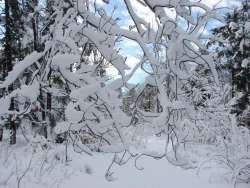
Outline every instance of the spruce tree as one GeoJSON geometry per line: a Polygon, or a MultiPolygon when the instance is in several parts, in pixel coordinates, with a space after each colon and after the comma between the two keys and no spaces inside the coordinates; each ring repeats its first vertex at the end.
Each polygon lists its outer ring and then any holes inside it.
{"type": "Polygon", "coordinates": [[[249,116],[250,110],[250,99],[249,101],[250,93],[250,31],[250,4],[249,0],[242,1],[241,7],[237,8],[231,13],[228,14],[226,18],[227,22],[225,26],[218,28],[214,29],[214,34],[218,37],[222,38],[226,43],[221,42],[217,43],[219,47],[217,47],[217,54],[218,58],[221,62],[225,62],[223,65],[224,71],[231,73],[232,89],[232,96],[236,98],[236,102],[233,108],[233,113],[237,114],[239,124],[250,127],[250,120],[249,116]]]}
{"type": "MultiPolygon", "coordinates": [[[[26,56],[29,51],[27,51],[26,46],[30,46],[23,43],[25,39],[28,31],[26,26],[28,22],[23,18],[28,15],[29,11],[25,6],[28,1],[23,1],[21,2],[17,0],[5,0],[3,5],[3,9],[1,21],[2,31],[4,31],[3,35],[3,39],[0,41],[3,48],[0,59],[1,61],[1,81],[5,80],[6,78],[13,69],[13,67],[18,61],[22,60],[26,56]]],[[[0,140],[2,140],[3,134],[3,126],[6,126],[10,128],[10,143],[15,145],[16,141],[16,130],[18,125],[19,119],[15,115],[11,114],[5,118],[7,124],[3,123],[0,128],[0,140]]],[[[1,89],[1,97],[5,97],[14,90],[20,86],[19,79],[14,82],[7,88],[1,89]]],[[[18,107],[19,103],[16,97],[12,95],[11,102],[9,106],[9,111],[18,111],[18,107]]]]}

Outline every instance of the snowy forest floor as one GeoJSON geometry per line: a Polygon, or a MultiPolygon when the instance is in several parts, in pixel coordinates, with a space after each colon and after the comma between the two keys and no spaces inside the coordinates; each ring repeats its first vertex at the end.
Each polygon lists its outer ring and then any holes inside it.
{"type": "MultiPolygon", "coordinates": [[[[105,174],[114,156],[114,154],[96,153],[92,156],[83,153],[81,154],[74,152],[70,146],[68,149],[68,163],[65,162],[65,145],[61,144],[56,145],[52,144],[47,147],[33,140],[32,147],[29,142],[28,145],[20,134],[16,146],[8,146],[8,139],[5,139],[0,145],[0,188],[70,188],[124,188],[179,188],[234,188],[233,184],[226,181],[223,177],[225,174],[222,169],[213,164],[208,168],[203,168],[197,173],[199,169],[187,170],[172,165],[165,159],[156,160],[150,157],[143,157],[138,160],[137,165],[144,168],[142,171],[135,168],[135,162],[132,158],[129,162],[122,166],[116,165],[112,166],[111,172],[114,172],[112,181],[105,180],[105,174]]],[[[146,146],[150,147],[151,152],[160,152],[165,141],[153,138],[151,138],[146,146]]],[[[250,184],[237,184],[237,188],[249,188],[250,184]]],[[[147,148],[142,149],[147,151],[147,148]]]]}

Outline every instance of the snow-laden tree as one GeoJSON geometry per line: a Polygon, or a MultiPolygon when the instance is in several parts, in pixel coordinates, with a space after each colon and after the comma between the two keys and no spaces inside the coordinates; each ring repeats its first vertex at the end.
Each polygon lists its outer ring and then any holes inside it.
{"type": "MultiPolygon", "coordinates": [[[[222,152],[222,156],[227,157],[225,150],[229,149],[223,143],[230,143],[233,149],[237,145],[241,145],[241,151],[242,155],[235,155],[237,152],[230,150],[235,157],[233,161],[236,163],[233,169],[237,169],[239,158],[243,158],[247,156],[247,148],[243,140],[232,139],[239,133],[233,128],[235,122],[230,117],[230,106],[227,104],[230,98],[230,87],[220,85],[214,61],[213,56],[207,48],[204,38],[203,32],[210,20],[223,21],[222,17],[218,16],[216,8],[210,8],[201,2],[197,2],[185,0],[167,1],[148,1],[150,0],[139,1],[144,7],[149,9],[155,15],[157,26],[152,28],[146,19],[137,14],[131,0],[124,0],[130,15],[134,23],[133,36],[129,35],[124,31],[119,32],[122,36],[137,42],[143,52],[143,57],[139,63],[143,70],[150,74],[151,79],[154,79],[159,92],[159,99],[162,110],[155,119],[155,114],[144,113],[143,117],[149,117],[157,135],[166,135],[165,153],[159,154],[155,154],[145,153],[138,156],[148,155],[157,158],[165,157],[174,164],[187,168],[198,166],[198,161],[194,160],[193,156],[192,145],[201,144],[206,147],[211,144],[218,145],[222,152]],[[144,69],[145,65],[151,65],[151,73],[144,69]],[[168,9],[173,9],[170,14],[168,9]],[[198,12],[197,17],[193,15],[198,12]]],[[[213,40],[220,40],[215,37],[210,36],[213,40]]],[[[135,109],[135,113],[139,112],[135,109]]]]}
{"type": "MultiPolygon", "coordinates": [[[[83,1],[81,6],[77,3],[69,1],[53,1],[51,9],[53,13],[50,16],[47,30],[42,37],[43,50],[39,52],[35,51],[25,57],[22,61],[17,63],[1,85],[1,88],[6,88],[17,80],[21,83],[19,87],[0,100],[1,104],[7,106],[1,110],[2,117],[11,113],[15,117],[27,117],[33,122],[44,129],[43,133],[45,137],[53,131],[50,130],[54,126],[51,121],[51,117],[56,109],[52,109],[52,99],[58,97],[64,100],[66,106],[62,113],[65,118],[61,118],[55,130],[57,134],[67,132],[67,139],[71,139],[74,144],[79,141],[84,134],[93,139],[99,151],[101,146],[111,145],[115,142],[118,146],[119,143],[126,147],[121,127],[128,124],[127,116],[123,114],[121,108],[122,104],[119,98],[119,89],[124,83],[116,82],[107,84],[108,78],[103,76],[103,70],[102,66],[107,62],[113,65],[120,73],[124,77],[124,72],[128,68],[125,62],[125,58],[120,56],[114,46],[118,37],[109,34],[92,25],[86,21],[86,15],[80,13],[82,11],[93,16],[96,20],[101,18],[88,11],[88,2],[83,1]],[[9,112],[8,108],[11,98],[15,98],[17,102],[18,110],[9,112]],[[39,115],[37,110],[45,111],[45,114],[39,115]]],[[[106,18],[107,24],[113,23],[111,18],[106,18]]],[[[104,10],[100,9],[98,14],[104,14],[104,10]]],[[[57,101],[54,107],[58,106],[62,103],[57,101]]]]}
{"type": "MultiPolygon", "coordinates": [[[[8,72],[12,70],[14,63],[19,60],[23,57],[23,49],[21,43],[21,39],[23,36],[25,31],[21,8],[19,2],[16,0],[11,1],[7,0],[1,5],[1,13],[2,17],[1,22],[2,26],[1,27],[1,38],[2,38],[1,42],[4,50],[1,56],[1,80],[5,78],[8,74],[8,72]]],[[[16,132],[17,122],[14,121],[15,117],[14,119],[11,114],[8,118],[9,123],[8,126],[10,129],[10,134],[11,136],[10,143],[15,144],[16,136],[16,132]]],[[[10,92],[14,89],[16,83],[11,84],[13,85],[9,85],[9,87],[1,90],[1,98],[4,94],[4,91],[7,90],[10,92]]],[[[15,104],[14,98],[12,98],[11,105],[9,106],[9,110],[14,110],[15,104]]],[[[3,131],[0,126],[0,139],[1,141],[3,131]]],[[[4,124],[3,122],[0,124],[4,124]]]]}
{"type": "MultiPolygon", "coordinates": [[[[183,93],[183,87],[190,82],[190,80],[194,75],[193,67],[198,65],[208,69],[210,75],[212,75],[209,84],[218,87],[218,78],[212,56],[209,53],[204,43],[201,39],[201,33],[207,22],[212,19],[223,20],[216,14],[216,10],[210,8],[204,4],[199,2],[185,1],[139,1],[146,7],[150,9],[155,16],[158,24],[156,28],[150,28],[146,19],[142,18],[134,12],[133,4],[128,0],[124,0],[136,28],[135,34],[136,35],[132,37],[124,32],[121,32],[124,37],[136,41],[142,49],[144,56],[140,63],[143,68],[145,64],[150,64],[152,71],[150,77],[154,79],[159,91],[159,98],[162,109],[157,118],[154,118],[153,125],[157,127],[158,133],[165,132],[167,141],[172,140],[174,150],[184,138],[181,121],[186,118],[193,121],[198,118],[194,115],[198,113],[192,104],[193,99],[189,100],[183,93]],[[169,15],[166,10],[173,9],[176,15],[174,18],[169,15]],[[193,17],[193,12],[198,10],[202,13],[198,18],[193,17]],[[181,18],[185,21],[186,28],[177,24],[181,18]],[[153,45],[153,48],[148,45],[153,45]]],[[[166,154],[169,147],[170,142],[166,143],[166,154]]]]}
{"type": "MultiPolygon", "coordinates": [[[[40,17],[38,18],[41,12],[42,15],[43,9],[40,7],[38,10],[38,2],[42,3],[37,0],[27,0],[19,1],[15,0],[11,1],[7,0],[2,2],[1,7],[1,45],[5,48],[1,54],[1,75],[4,77],[0,79],[3,79],[7,76],[9,71],[11,71],[14,64],[22,60],[28,54],[34,50],[39,50],[38,44],[39,44],[38,30],[39,26],[38,27],[40,17]],[[38,13],[39,9],[40,13],[38,13]]],[[[9,117],[9,120],[5,121],[1,121],[2,126],[9,127],[11,131],[11,137],[10,142],[15,144],[15,129],[19,126],[18,121],[14,122],[19,118],[15,117],[9,117]]],[[[20,87],[20,84],[18,80],[15,81],[7,87],[1,89],[1,97],[5,96],[5,91],[10,92],[15,88],[20,87]]],[[[14,104],[16,100],[12,100],[12,104],[9,110],[13,108],[17,108],[18,104],[14,104]]],[[[29,74],[29,71],[25,70],[25,75],[29,74]]]]}
{"type": "MultiPolygon", "coordinates": [[[[91,155],[93,150],[116,153],[113,161],[105,176],[112,179],[110,169],[114,163],[125,164],[127,154],[138,159],[143,156],[150,156],[157,159],[165,157],[173,164],[186,168],[198,167],[199,161],[194,154],[200,146],[209,150],[203,156],[211,156],[210,151],[219,150],[224,162],[228,159],[227,153],[240,153],[243,160],[247,155],[246,146],[236,136],[240,131],[233,128],[234,121],[229,116],[227,104],[228,90],[220,85],[213,58],[204,42],[202,32],[209,21],[213,19],[223,21],[216,9],[211,8],[200,2],[188,0],[139,0],[139,2],[155,16],[156,26],[152,27],[147,19],[138,15],[131,0],[123,0],[134,24],[127,29],[119,25],[117,19],[91,1],[85,0],[52,0],[50,5],[48,17],[41,40],[42,48],[39,52],[35,51],[16,64],[0,87],[6,88],[17,80],[21,83],[19,88],[0,99],[1,106],[7,106],[0,111],[2,116],[13,114],[13,117],[27,117],[45,129],[50,140],[56,134],[61,134],[67,145],[72,142],[75,151],[87,153],[91,155]],[[156,92],[160,110],[155,113],[139,111],[136,104],[132,112],[132,117],[147,119],[141,126],[154,131],[150,132],[165,139],[165,151],[161,153],[154,153],[148,152],[134,153],[130,148],[130,125],[134,125],[122,110],[122,101],[119,92],[139,68],[150,74],[148,80],[153,81],[156,92]],[[129,68],[126,63],[126,57],[122,56],[117,48],[117,42],[123,43],[122,38],[134,41],[143,53],[139,63],[128,73],[129,68]],[[120,78],[112,81],[102,73],[103,64],[110,64],[119,72],[120,78]],[[8,111],[12,97],[17,101],[18,111],[8,111]],[[51,122],[57,112],[63,115],[57,119],[57,126],[51,122]],[[45,113],[45,117],[36,116],[38,110],[45,113]],[[169,9],[173,10],[175,16],[169,14],[169,9]],[[117,153],[123,152],[123,157],[119,158],[117,153]],[[60,106],[60,112],[56,107],[60,106]],[[24,74],[27,70],[29,74],[24,74]],[[236,150],[236,145],[240,146],[236,150]]],[[[238,170],[242,165],[237,163],[231,170],[238,170]]],[[[104,1],[107,5],[110,1],[104,1]]],[[[240,159],[238,154],[235,158],[240,159]]]]}
{"type": "Polygon", "coordinates": [[[232,91],[233,97],[236,97],[236,102],[233,111],[237,116],[240,124],[244,126],[250,126],[249,113],[249,92],[250,94],[249,85],[250,67],[249,58],[250,50],[249,52],[250,40],[250,34],[249,36],[250,28],[250,13],[249,15],[250,7],[250,3],[247,1],[243,1],[240,7],[233,9],[235,10],[227,15],[227,23],[223,26],[214,30],[215,35],[221,38],[223,42],[214,41],[217,45],[217,58],[222,62],[224,61],[225,66],[224,70],[230,73],[233,90],[232,91]]]}
{"type": "MultiPolygon", "coordinates": [[[[15,116],[28,115],[34,105],[38,105],[37,101],[43,101],[43,93],[47,93],[47,105],[40,104],[41,110],[46,112],[46,118],[50,117],[51,109],[46,107],[51,106],[48,102],[51,96],[56,96],[58,92],[68,96],[69,102],[65,110],[66,121],[62,121],[55,129],[61,133],[69,129],[85,127],[88,132],[93,133],[101,127],[99,134],[91,135],[102,139],[102,134],[109,134],[108,130],[113,129],[122,138],[118,125],[127,125],[126,121],[120,117],[120,109],[119,104],[114,98],[118,98],[117,89],[121,88],[139,67],[144,67],[147,63],[152,69],[150,77],[158,88],[160,105],[162,109],[157,118],[153,119],[153,125],[157,127],[159,132],[165,131],[168,140],[183,136],[182,131],[177,132],[180,128],[175,116],[188,112],[188,114],[196,114],[195,110],[181,93],[181,88],[193,74],[189,69],[196,64],[208,68],[213,76],[210,82],[218,84],[218,79],[213,60],[200,38],[200,32],[210,19],[222,19],[216,15],[216,11],[199,2],[183,1],[140,1],[144,6],[150,9],[155,16],[158,24],[156,28],[151,28],[145,19],[136,14],[130,0],[123,0],[134,23],[136,30],[123,29],[117,24],[117,20],[109,16],[103,8],[91,9],[88,1],[53,1],[51,7],[52,12],[48,21],[47,30],[41,41],[44,45],[44,49],[40,52],[33,52],[18,63],[6,79],[1,85],[2,88],[7,87],[18,79],[22,83],[19,89],[12,92],[1,101],[8,107],[10,103],[8,98],[15,97],[19,102],[18,111],[14,112],[15,116]],[[116,80],[110,84],[106,83],[105,77],[98,77],[95,73],[97,66],[84,57],[85,50],[88,43],[93,45],[107,62],[111,63],[119,72],[121,79],[116,80]],[[125,75],[125,70],[129,68],[125,63],[125,58],[120,55],[115,48],[116,43],[122,37],[135,41],[140,47],[144,55],[140,62],[129,74],[125,75]],[[196,19],[192,15],[193,8],[200,9],[203,14],[196,19]],[[170,18],[165,9],[173,8],[177,14],[175,18],[170,18]],[[187,22],[187,30],[183,29],[176,21],[181,18],[187,22]],[[55,78],[59,78],[64,84],[59,87],[55,83],[55,78]],[[32,73],[27,77],[22,74],[28,69],[32,73]],[[93,124],[93,129],[88,124],[93,124]]],[[[46,122],[43,117],[39,123],[46,126],[46,122]]],[[[11,113],[6,109],[2,114],[11,113]]]]}

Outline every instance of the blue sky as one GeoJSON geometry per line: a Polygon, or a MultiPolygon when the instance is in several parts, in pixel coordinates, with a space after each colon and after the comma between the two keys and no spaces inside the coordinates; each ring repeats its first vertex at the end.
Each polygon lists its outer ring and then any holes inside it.
{"type": "MultiPolygon", "coordinates": [[[[120,18],[120,21],[118,23],[122,28],[128,29],[129,25],[133,25],[132,19],[130,17],[126,9],[126,7],[123,0],[110,0],[108,5],[107,5],[101,0],[96,0],[98,7],[104,7],[107,13],[110,15],[115,6],[116,8],[113,18],[120,18]]],[[[142,55],[142,51],[141,51],[139,46],[134,42],[127,39],[123,41],[121,45],[118,45],[119,48],[121,48],[121,54],[122,54],[127,57],[127,63],[132,69],[139,61],[139,60],[142,55]]],[[[154,28],[155,21],[154,16],[150,10],[144,7],[139,3],[138,4],[137,0],[131,0],[132,4],[135,11],[140,17],[145,18],[149,21],[154,28]]],[[[231,8],[239,5],[239,1],[235,0],[202,0],[202,2],[211,7],[218,5],[215,7],[229,7],[231,8]]],[[[147,75],[140,68],[129,82],[135,84],[143,81],[147,75]]],[[[208,34],[210,29],[216,27],[220,24],[217,22],[211,22],[211,23],[207,25],[206,31],[204,32],[208,34]]],[[[109,69],[108,71],[112,76],[116,77],[117,71],[114,69],[109,69]]],[[[227,9],[225,9],[220,11],[221,14],[224,14],[226,11],[230,11],[227,9]]],[[[180,24],[182,24],[181,21],[180,24]]]]}
{"type": "MultiPolygon", "coordinates": [[[[116,7],[113,18],[119,18],[118,24],[122,27],[128,30],[129,26],[129,25],[133,25],[132,21],[130,18],[123,0],[110,0],[110,2],[107,6],[102,0],[97,0],[97,3],[98,7],[104,7],[107,13],[110,15],[115,7],[116,7]]],[[[123,38],[122,42],[118,44],[118,48],[121,48],[120,52],[123,56],[127,57],[127,63],[131,69],[132,68],[139,62],[139,59],[142,54],[142,52],[136,42],[123,38]]],[[[134,83],[138,83],[144,80],[144,79],[146,75],[143,71],[139,69],[135,74],[135,75],[131,80],[130,82],[134,83]]],[[[107,72],[113,76],[113,77],[117,77],[118,72],[115,69],[111,68],[107,72]]]]}

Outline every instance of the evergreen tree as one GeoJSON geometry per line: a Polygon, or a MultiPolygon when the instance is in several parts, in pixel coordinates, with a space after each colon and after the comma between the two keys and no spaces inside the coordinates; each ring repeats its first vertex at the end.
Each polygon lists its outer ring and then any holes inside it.
{"type": "MultiPolygon", "coordinates": [[[[1,80],[5,80],[9,73],[9,72],[13,70],[13,66],[19,61],[23,60],[24,57],[33,50],[32,46],[37,50],[37,42],[38,44],[37,35],[37,26],[36,15],[34,9],[38,2],[37,0],[26,0],[21,1],[15,0],[5,0],[3,6],[3,15],[1,21],[2,24],[3,38],[1,41],[1,46],[3,46],[3,50],[1,53],[1,80]],[[30,31],[33,31],[34,40],[30,40],[30,31]],[[29,22],[30,13],[34,13],[32,18],[31,25],[29,22]],[[24,20],[24,17],[29,18],[24,20]],[[33,44],[35,45],[30,45],[30,43],[33,44]]],[[[11,113],[10,113],[9,118],[5,117],[5,123],[1,122],[3,127],[6,122],[8,127],[9,127],[11,132],[10,137],[10,143],[15,145],[16,139],[16,130],[18,125],[17,122],[19,122],[19,118],[11,113]]],[[[6,88],[1,88],[1,97],[6,97],[10,93],[21,85],[20,80],[17,80],[6,88]]],[[[18,111],[19,102],[15,95],[11,97],[11,102],[8,109],[10,111],[18,111]]],[[[3,129],[1,126],[0,131],[0,141],[2,138],[3,133],[3,129]]]]}
{"type": "MultiPolygon", "coordinates": [[[[4,43],[3,63],[2,74],[4,79],[8,74],[8,72],[12,71],[15,60],[21,58],[21,40],[23,32],[23,27],[22,16],[19,4],[20,3],[16,0],[11,1],[9,0],[5,0],[4,9],[5,20],[5,24],[4,43]]],[[[10,114],[7,121],[9,125],[10,131],[10,144],[15,144],[16,142],[16,123],[17,119],[14,116],[10,114]]],[[[10,103],[9,110],[10,111],[14,111],[16,107],[15,100],[13,96],[10,103]]],[[[12,83],[7,89],[6,87],[6,92],[12,92],[15,86],[15,83],[12,83]]],[[[3,133],[2,129],[0,132],[1,136],[0,136],[2,139],[2,131],[3,133]]]]}
{"type": "Polygon", "coordinates": [[[227,14],[227,22],[225,26],[218,28],[214,29],[214,34],[218,37],[222,38],[226,43],[222,42],[218,42],[217,53],[218,59],[223,62],[224,70],[231,73],[232,89],[232,96],[236,98],[237,101],[234,107],[233,111],[237,116],[240,124],[247,126],[250,126],[250,120],[249,116],[250,110],[250,99],[249,101],[250,93],[250,31],[250,4],[249,0],[243,0],[241,7],[236,9],[231,13],[227,14]]]}
{"type": "MultiPolygon", "coordinates": [[[[121,125],[116,116],[122,114],[120,109],[121,103],[117,89],[113,84],[106,85],[105,69],[107,62],[111,62],[119,68],[122,73],[126,67],[124,60],[113,47],[113,39],[103,44],[98,41],[105,41],[107,35],[102,31],[100,32],[90,24],[82,23],[77,22],[79,18],[84,19],[79,14],[76,2],[55,0],[48,8],[46,23],[42,31],[41,49],[35,49],[21,61],[17,63],[1,85],[2,88],[6,88],[14,82],[18,81],[22,84],[9,94],[3,103],[9,103],[11,97],[16,96],[22,103],[19,104],[19,110],[14,110],[12,114],[23,119],[28,117],[31,122],[37,125],[39,132],[46,138],[50,138],[51,129],[55,127],[55,115],[57,119],[58,125],[54,133],[61,134],[73,134],[74,138],[80,140],[83,131],[94,140],[98,140],[99,146],[103,144],[111,143],[114,134],[118,138],[121,131],[113,128],[121,125]],[[80,130],[71,130],[73,124],[78,124],[82,126],[80,130]],[[105,124],[101,131],[95,131],[101,123],[105,124]],[[111,87],[115,87],[115,89],[107,89],[111,87]],[[59,105],[63,108],[58,110],[59,105]],[[56,114],[62,114],[57,116],[56,114]]],[[[2,111],[3,115],[11,113],[9,111],[2,111]]]]}

